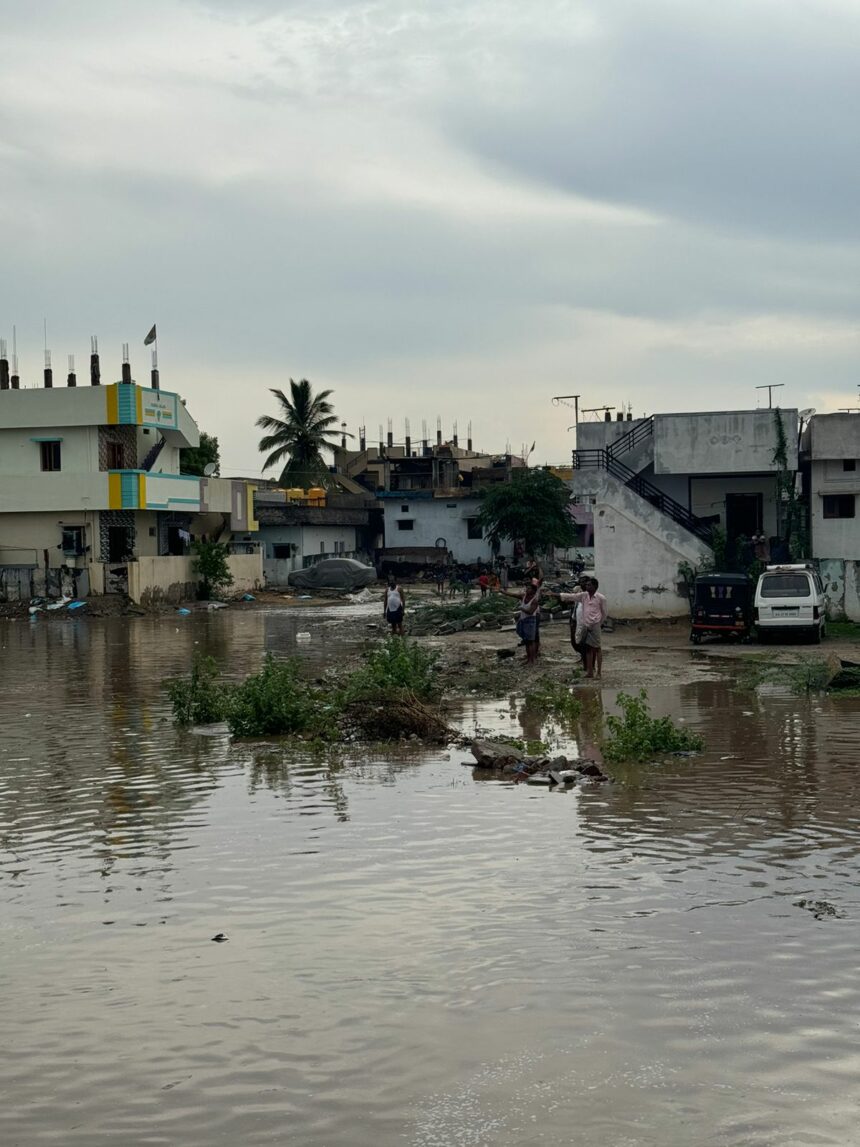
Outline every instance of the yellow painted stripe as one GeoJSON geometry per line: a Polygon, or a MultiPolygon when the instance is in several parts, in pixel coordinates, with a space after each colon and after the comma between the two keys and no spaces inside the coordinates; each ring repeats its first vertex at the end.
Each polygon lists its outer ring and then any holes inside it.
{"type": "Polygon", "coordinates": [[[138,508],[142,509],[146,507],[146,475],[141,473],[138,477],[139,486],[138,487],[138,508]]]}
{"type": "Polygon", "coordinates": [[[111,384],[106,388],[106,422],[110,425],[115,425],[119,423],[118,394],[117,384],[111,384]]]}
{"type": "Polygon", "coordinates": [[[120,473],[109,473],[108,477],[109,485],[109,509],[122,509],[122,500],[121,477],[120,473]]]}
{"type": "Polygon", "coordinates": [[[136,408],[136,420],[138,425],[142,425],[143,419],[142,389],[138,386],[135,386],[136,408]]]}

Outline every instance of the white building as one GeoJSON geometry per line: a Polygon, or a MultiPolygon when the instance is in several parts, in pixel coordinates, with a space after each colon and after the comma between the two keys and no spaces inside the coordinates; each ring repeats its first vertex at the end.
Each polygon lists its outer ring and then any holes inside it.
{"type": "Polygon", "coordinates": [[[725,531],[730,546],[736,539],[762,533],[774,539],[779,527],[776,451],[778,440],[776,417],[781,417],[786,449],[786,470],[798,469],[798,413],[795,409],[665,414],[624,422],[578,423],[572,492],[576,501],[593,509],[595,570],[615,616],[672,616],[684,614],[689,606],[677,571],[681,562],[695,567],[711,553],[710,542],[714,525],[725,531]]]}
{"type": "Polygon", "coordinates": [[[67,590],[79,595],[116,591],[142,594],[158,569],[149,559],[172,557],[187,559],[191,537],[211,532],[230,538],[232,530],[248,530],[253,519],[253,490],[241,484],[180,474],[180,449],[199,445],[199,430],[177,394],[127,383],[103,386],[0,390],[0,592],[10,596],[67,590]],[[132,570],[133,562],[148,563],[132,570]]]}
{"type": "MultiPolygon", "coordinates": [[[[480,500],[476,494],[465,496],[450,492],[434,495],[433,491],[412,491],[408,492],[380,492],[376,495],[383,509],[385,544],[385,558],[396,557],[399,551],[449,551],[456,562],[467,564],[490,562],[493,556],[492,548],[477,523],[480,500]]],[[[499,552],[506,557],[512,553],[512,545],[504,541],[499,552]]]]}
{"type": "Polygon", "coordinates": [[[808,493],[810,508],[811,551],[818,564],[825,583],[833,612],[837,615],[844,613],[850,620],[860,620],[860,518],[857,513],[860,490],[860,414],[844,412],[813,416],[804,435],[803,447],[808,470],[808,493]]]}

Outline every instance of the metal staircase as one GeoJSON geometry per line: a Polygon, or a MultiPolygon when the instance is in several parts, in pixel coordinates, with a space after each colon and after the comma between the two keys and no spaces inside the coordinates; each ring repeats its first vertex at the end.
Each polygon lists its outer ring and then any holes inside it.
{"type": "Polygon", "coordinates": [[[149,472],[160,454],[165,444],[165,440],[162,436],[158,442],[153,445],[144,458],[141,466],[141,470],[149,472]]]}
{"type": "Polygon", "coordinates": [[[703,523],[684,506],[665,493],[652,483],[619,461],[619,456],[630,452],[641,442],[653,435],[653,418],[648,418],[637,425],[605,449],[577,450],[573,452],[573,469],[602,469],[653,506],[706,544],[711,545],[711,526],[703,523]]]}

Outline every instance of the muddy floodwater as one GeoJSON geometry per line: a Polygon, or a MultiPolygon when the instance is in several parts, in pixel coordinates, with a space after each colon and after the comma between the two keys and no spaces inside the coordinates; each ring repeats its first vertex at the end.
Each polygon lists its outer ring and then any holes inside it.
{"type": "MultiPolygon", "coordinates": [[[[194,650],[209,651],[233,674],[255,669],[266,648],[333,663],[352,633],[339,610],[262,611],[176,618],[0,622],[0,974],[4,1024],[0,1048],[0,1142],[5,1146],[292,1144],[322,1147],[573,1144],[589,1147],[798,1147],[860,1144],[860,787],[860,699],[797,698],[778,689],[743,694],[712,680],[653,689],[652,705],[703,733],[703,755],[625,774],[625,783],[560,793],[474,778],[461,751],[385,751],[336,763],[297,757],[283,744],[231,744],[226,737],[177,732],[170,723],[161,681],[187,668],[194,650]]],[[[466,700],[461,723],[522,735],[515,705],[466,700]]],[[[583,749],[615,697],[607,688],[587,704],[583,749]]]]}

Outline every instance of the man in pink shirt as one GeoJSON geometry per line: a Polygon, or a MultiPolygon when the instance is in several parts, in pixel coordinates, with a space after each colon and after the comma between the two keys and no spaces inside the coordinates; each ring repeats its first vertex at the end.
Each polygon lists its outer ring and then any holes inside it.
{"type": "Polygon", "coordinates": [[[576,644],[585,646],[586,654],[586,674],[587,678],[602,677],[601,627],[607,616],[607,605],[605,596],[598,592],[598,582],[596,578],[589,578],[585,590],[572,593],[564,593],[557,595],[563,603],[581,604],[581,617],[577,625],[576,644]]]}

